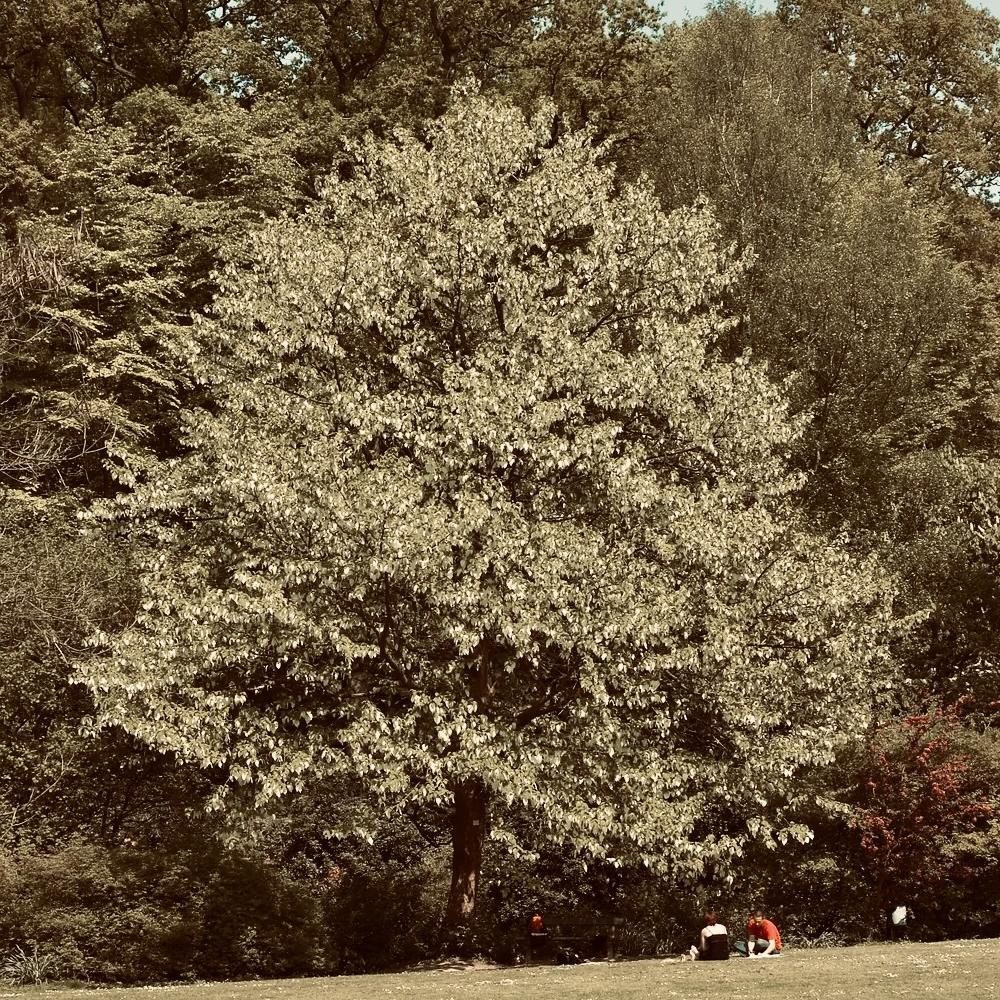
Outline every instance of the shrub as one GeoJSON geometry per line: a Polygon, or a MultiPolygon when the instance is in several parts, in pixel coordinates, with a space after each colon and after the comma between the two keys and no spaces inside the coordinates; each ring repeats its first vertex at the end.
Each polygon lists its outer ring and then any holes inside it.
{"type": "Polygon", "coordinates": [[[40,985],[48,981],[50,974],[54,973],[58,964],[55,955],[40,952],[36,943],[29,950],[17,945],[0,963],[0,976],[11,985],[40,985]]]}
{"type": "MultiPolygon", "coordinates": [[[[246,977],[305,974],[323,970],[320,955],[325,933],[320,906],[302,887],[267,865],[261,858],[229,852],[204,844],[171,853],[137,852],[76,843],[48,855],[25,851],[0,857],[0,940],[11,942],[12,956],[37,954],[46,961],[45,973],[86,981],[133,983],[200,977],[246,977]]],[[[32,970],[26,959],[20,963],[26,974],[32,970]]]]}
{"type": "Polygon", "coordinates": [[[962,721],[962,704],[933,707],[881,726],[872,736],[859,775],[859,798],[852,819],[864,866],[874,887],[873,902],[880,914],[891,904],[906,903],[916,910],[924,934],[935,935],[979,929],[984,917],[980,896],[990,897],[1000,875],[1000,856],[996,836],[1000,814],[1000,742],[994,733],[981,734],[962,721]]]}
{"type": "Polygon", "coordinates": [[[328,961],[337,972],[358,972],[409,964],[436,953],[441,943],[441,917],[450,881],[448,846],[429,847],[415,831],[404,825],[383,828],[371,845],[361,842],[343,848],[328,873],[323,894],[329,945],[328,961]]]}

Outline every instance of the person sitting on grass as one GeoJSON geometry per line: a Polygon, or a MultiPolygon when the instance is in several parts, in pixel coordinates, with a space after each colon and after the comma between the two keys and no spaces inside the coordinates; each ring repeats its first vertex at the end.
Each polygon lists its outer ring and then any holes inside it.
{"type": "Polygon", "coordinates": [[[887,920],[887,924],[890,940],[900,940],[906,938],[908,926],[912,920],[913,914],[909,907],[903,904],[899,904],[889,909],[887,920]]]}
{"type": "Polygon", "coordinates": [[[750,914],[747,924],[747,939],[745,947],[741,947],[742,942],[737,943],[737,949],[742,955],[745,951],[746,957],[776,957],[780,955],[782,946],[780,934],[775,924],[763,916],[763,912],[758,909],[750,914]]]}
{"type": "Polygon", "coordinates": [[[692,945],[689,952],[691,960],[728,960],[730,949],[729,938],[727,928],[719,921],[715,910],[707,910],[704,915],[704,926],[701,931],[699,945],[692,945]]]}

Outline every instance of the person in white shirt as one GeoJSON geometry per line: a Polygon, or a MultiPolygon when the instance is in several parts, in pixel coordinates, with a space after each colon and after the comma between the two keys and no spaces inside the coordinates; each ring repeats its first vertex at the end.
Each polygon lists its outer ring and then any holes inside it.
{"type": "Polygon", "coordinates": [[[699,945],[692,945],[689,953],[691,960],[729,960],[730,944],[727,928],[719,921],[715,910],[707,910],[704,916],[704,926],[701,931],[699,945]]]}
{"type": "Polygon", "coordinates": [[[900,904],[890,908],[887,922],[890,940],[899,940],[905,938],[907,934],[907,927],[913,916],[912,912],[906,905],[900,904]]]}

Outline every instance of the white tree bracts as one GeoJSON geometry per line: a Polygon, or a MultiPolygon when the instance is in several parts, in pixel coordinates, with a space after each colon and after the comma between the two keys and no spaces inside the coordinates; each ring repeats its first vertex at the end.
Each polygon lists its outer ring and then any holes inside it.
{"type": "Polygon", "coordinates": [[[330,774],[351,775],[388,804],[454,801],[456,864],[450,915],[457,921],[471,914],[484,832],[514,810],[544,816],[552,835],[590,853],[695,867],[731,856],[750,827],[761,835],[788,836],[781,814],[796,770],[823,760],[866,723],[873,678],[886,672],[891,590],[874,567],[859,565],[798,529],[784,454],[795,433],[778,392],[757,367],[712,356],[719,296],[741,267],[717,247],[712,214],[702,205],[666,217],[643,185],[619,190],[586,131],[553,138],[550,111],[527,121],[514,109],[465,94],[422,142],[407,134],[361,146],[351,179],[330,181],[321,210],[268,227],[252,237],[256,267],[224,274],[215,321],[198,331],[196,366],[221,405],[188,417],[188,455],[156,471],[115,511],[162,552],[145,565],[143,610],[132,628],[110,640],[112,655],[87,678],[106,715],[153,744],[217,765],[266,799],[330,774]]]}

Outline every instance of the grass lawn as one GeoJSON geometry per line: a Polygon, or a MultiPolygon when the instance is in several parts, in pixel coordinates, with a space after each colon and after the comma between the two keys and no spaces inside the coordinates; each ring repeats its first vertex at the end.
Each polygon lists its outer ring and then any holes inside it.
{"type": "MultiPolygon", "coordinates": [[[[381,975],[101,990],[101,1000],[366,1000],[378,998],[409,1000],[587,1000],[594,997],[633,1000],[737,998],[741,1000],[836,1000],[840,998],[939,998],[943,1000],[1000,1000],[1000,940],[917,944],[870,945],[841,949],[793,950],[776,960],[733,960],[727,963],[681,963],[656,960],[560,967],[442,969],[381,975]]],[[[38,988],[0,992],[0,997],[52,996],[54,1000],[93,999],[93,990],[46,991],[38,988]]]]}

